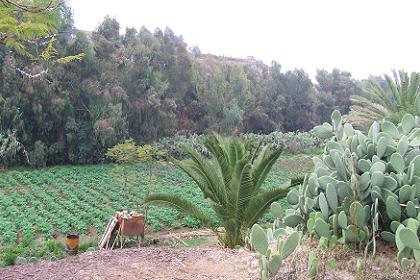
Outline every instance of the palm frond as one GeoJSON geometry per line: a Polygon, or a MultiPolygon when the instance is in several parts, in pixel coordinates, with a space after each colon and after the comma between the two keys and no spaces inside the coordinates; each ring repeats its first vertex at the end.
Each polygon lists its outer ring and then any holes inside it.
{"type": "Polygon", "coordinates": [[[252,172],[252,176],[254,180],[255,187],[254,191],[257,191],[262,185],[266,178],[268,174],[271,170],[274,164],[280,156],[282,152],[282,148],[280,148],[271,153],[270,155],[268,149],[264,149],[264,150],[261,157],[254,163],[254,167],[252,172]]]}
{"type": "Polygon", "coordinates": [[[248,206],[243,213],[244,224],[242,225],[246,228],[249,228],[256,223],[258,219],[262,216],[271,204],[273,202],[277,201],[282,198],[286,196],[289,190],[290,186],[289,185],[283,187],[267,189],[262,191],[257,195],[249,202],[248,206]]]}
{"type": "Polygon", "coordinates": [[[263,140],[265,139],[261,138],[257,145],[257,147],[255,149],[251,158],[251,164],[253,164],[255,160],[258,156],[260,152],[263,142],[263,140]]]}
{"type": "Polygon", "coordinates": [[[174,161],[175,164],[180,167],[197,182],[198,176],[192,177],[193,173],[203,178],[198,182],[208,182],[204,185],[208,191],[212,193],[214,201],[215,201],[223,205],[226,201],[226,193],[223,187],[224,185],[222,178],[223,177],[217,165],[210,160],[205,159],[197,152],[191,148],[184,146],[183,151],[188,155],[190,159],[186,161],[174,161]]]}
{"type": "Polygon", "coordinates": [[[223,175],[224,184],[229,186],[232,172],[231,168],[229,156],[228,154],[221,143],[221,139],[217,136],[213,135],[209,137],[204,141],[204,145],[214,158],[217,160],[220,171],[223,175]]]}
{"type": "Polygon", "coordinates": [[[281,186],[281,187],[266,189],[262,191],[252,199],[248,206],[243,213],[244,217],[246,218],[246,222],[243,226],[249,228],[256,223],[258,219],[262,216],[271,204],[272,203],[286,196],[290,189],[303,183],[305,177],[297,177],[292,179],[288,185],[281,186]]]}
{"type": "Polygon", "coordinates": [[[158,204],[168,206],[176,209],[184,213],[194,217],[198,219],[201,223],[207,227],[214,229],[215,227],[214,223],[210,216],[199,207],[192,203],[188,200],[171,194],[160,193],[156,193],[150,195],[146,197],[144,201],[143,205],[158,204]]]}
{"type": "Polygon", "coordinates": [[[394,80],[388,75],[384,75],[387,85],[390,90],[390,91],[392,94],[394,99],[397,106],[402,104],[401,96],[400,92],[398,88],[399,82],[398,77],[397,79],[395,72],[394,74],[394,80]]]}
{"type": "Polygon", "coordinates": [[[242,159],[236,164],[232,174],[232,178],[231,183],[228,187],[229,196],[229,204],[228,204],[232,217],[233,215],[237,221],[239,216],[239,211],[244,208],[242,206],[247,204],[251,196],[247,194],[252,192],[254,184],[251,175],[251,166],[248,159],[242,159]]]}
{"type": "Polygon", "coordinates": [[[411,113],[416,111],[416,101],[419,94],[419,85],[420,80],[419,73],[414,72],[410,75],[402,70],[400,71],[393,71],[393,76],[388,75],[384,75],[386,84],[386,88],[381,86],[376,79],[370,77],[368,84],[363,87],[364,94],[358,95],[354,95],[350,97],[352,104],[350,112],[346,119],[356,126],[361,125],[361,128],[366,129],[374,121],[381,121],[385,119],[396,121],[406,113],[411,113]]]}

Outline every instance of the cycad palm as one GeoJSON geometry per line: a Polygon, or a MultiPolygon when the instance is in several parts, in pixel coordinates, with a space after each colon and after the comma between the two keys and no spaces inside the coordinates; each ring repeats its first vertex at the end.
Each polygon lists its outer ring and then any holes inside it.
{"type": "MultiPolygon", "coordinates": [[[[187,173],[196,183],[210,203],[226,233],[218,236],[223,246],[232,248],[236,245],[244,245],[243,235],[262,215],[271,203],[287,195],[288,190],[290,186],[273,188],[263,188],[262,185],[271,169],[281,153],[281,148],[271,153],[268,147],[261,148],[261,144],[252,153],[249,145],[240,143],[236,138],[224,139],[218,136],[210,136],[205,141],[205,146],[212,155],[212,159],[203,158],[199,153],[188,147],[183,148],[190,159],[175,162],[176,165],[187,173]]],[[[175,208],[197,218],[206,226],[215,230],[215,226],[209,214],[196,205],[181,197],[168,194],[153,194],[146,198],[145,203],[161,203],[175,208]]],[[[291,185],[298,185],[301,180],[294,180],[291,185]]]]}
{"type": "Polygon", "coordinates": [[[386,82],[388,90],[383,88],[375,79],[371,78],[368,83],[364,88],[365,96],[358,95],[354,95],[350,98],[353,104],[347,119],[352,124],[361,128],[368,128],[373,121],[380,121],[384,119],[391,120],[397,124],[405,113],[419,114],[418,110],[420,107],[419,87],[420,83],[420,74],[415,72],[410,75],[404,71],[394,72],[393,78],[388,75],[385,75],[386,82]]]}

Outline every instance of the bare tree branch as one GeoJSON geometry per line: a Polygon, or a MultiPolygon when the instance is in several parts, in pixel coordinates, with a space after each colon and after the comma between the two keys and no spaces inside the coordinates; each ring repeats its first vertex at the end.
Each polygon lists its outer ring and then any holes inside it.
{"type": "Polygon", "coordinates": [[[60,0],[61,1],[56,1],[50,0],[48,4],[44,6],[40,7],[41,6],[36,6],[23,4],[18,1],[8,0],[0,0],[5,6],[12,6],[19,9],[19,10],[32,13],[40,13],[54,10],[61,6],[64,2],[60,0]]]}
{"type": "Polygon", "coordinates": [[[25,71],[17,67],[13,66],[16,71],[17,71],[22,75],[27,77],[31,79],[41,79],[44,75],[48,73],[48,68],[41,71],[35,74],[32,74],[25,71]]]}

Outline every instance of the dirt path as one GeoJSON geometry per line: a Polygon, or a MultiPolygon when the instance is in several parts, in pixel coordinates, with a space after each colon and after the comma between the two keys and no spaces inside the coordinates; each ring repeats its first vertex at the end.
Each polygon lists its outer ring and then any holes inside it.
{"type": "Polygon", "coordinates": [[[6,280],[29,279],[61,279],[74,279],[105,280],[124,279],[128,280],[147,279],[202,280],[218,280],[227,279],[232,280],[257,279],[257,272],[255,268],[254,260],[246,251],[238,250],[229,250],[209,247],[197,249],[149,248],[124,249],[111,251],[107,250],[86,253],[75,257],[53,262],[42,262],[35,264],[29,264],[17,266],[11,266],[0,270],[0,279],[6,280]]]}

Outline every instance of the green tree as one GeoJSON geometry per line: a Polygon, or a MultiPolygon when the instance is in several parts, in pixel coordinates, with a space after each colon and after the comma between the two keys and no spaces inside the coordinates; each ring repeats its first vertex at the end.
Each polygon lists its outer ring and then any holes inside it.
{"type": "MultiPolygon", "coordinates": [[[[185,153],[189,156],[189,160],[179,161],[174,161],[177,166],[188,174],[196,183],[210,203],[225,231],[225,235],[219,235],[219,239],[222,245],[231,248],[235,246],[244,244],[244,236],[252,226],[264,213],[271,203],[285,196],[290,186],[271,188],[264,188],[263,183],[281,153],[281,149],[276,150],[271,153],[268,146],[263,148],[259,145],[255,150],[251,150],[250,145],[241,143],[235,138],[224,139],[218,136],[211,136],[206,139],[204,144],[212,156],[212,159],[206,159],[190,147],[184,147],[185,153]]],[[[174,195],[162,193],[149,195],[145,200],[145,204],[156,203],[170,206],[197,218],[206,226],[214,229],[215,225],[209,214],[200,207],[181,197],[174,195]]],[[[300,180],[292,181],[291,186],[299,184],[300,180]]]]}
{"type": "Polygon", "coordinates": [[[317,105],[317,113],[320,118],[321,123],[330,121],[330,116],[333,110],[339,110],[342,114],[346,114],[349,112],[351,103],[350,96],[358,94],[361,90],[358,85],[357,81],[352,78],[351,73],[334,68],[331,73],[325,70],[318,70],[315,78],[317,83],[316,88],[319,101],[317,105]]]}
{"type": "Polygon", "coordinates": [[[397,123],[401,120],[404,114],[409,113],[416,115],[420,113],[420,99],[419,95],[420,89],[420,73],[416,72],[409,74],[403,70],[397,71],[393,70],[393,78],[385,73],[386,86],[381,85],[377,79],[371,77],[368,82],[363,88],[363,93],[360,95],[355,95],[351,96],[352,105],[351,110],[347,118],[354,126],[366,129],[375,121],[381,121],[384,119],[397,123]]]}
{"type": "Polygon", "coordinates": [[[242,128],[242,119],[245,109],[246,104],[250,97],[250,83],[242,66],[230,62],[212,58],[208,55],[199,65],[194,65],[199,67],[195,73],[193,82],[197,93],[197,98],[206,112],[203,123],[206,127],[205,131],[215,131],[222,134],[231,134],[235,131],[242,128]]]}
{"type": "Polygon", "coordinates": [[[313,85],[307,74],[302,70],[297,69],[293,71],[288,71],[280,77],[283,81],[285,92],[284,91],[285,105],[280,109],[284,117],[282,128],[287,131],[293,131],[300,130],[307,131],[313,128],[315,124],[319,123],[319,119],[316,113],[316,97],[314,93],[313,85]]]}
{"type": "Polygon", "coordinates": [[[252,94],[243,117],[244,121],[244,128],[246,132],[261,133],[269,133],[275,130],[281,130],[284,117],[280,109],[284,106],[285,99],[284,96],[284,87],[280,78],[281,76],[281,65],[273,61],[270,67],[264,65],[250,65],[246,67],[247,76],[251,83],[251,90],[252,94]]]}
{"type": "MultiPolygon", "coordinates": [[[[122,143],[114,146],[107,151],[106,155],[116,163],[111,170],[111,175],[117,182],[122,184],[125,195],[130,192],[130,188],[138,183],[138,174],[134,166],[140,163],[145,167],[146,172],[146,176],[149,182],[146,186],[146,196],[150,194],[151,189],[155,187],[156,177],[153,173],[153,165],[157,163],[162,163],[162,159],[166,156],[165,152],[161,151],[154,147],[148,144],[140,146],[137,146],[133,139],[127,139],[122,143]]],[[[144,208],[146,219],[147,221],[147,205],[144,208]]]]}
{"type": "Polygon", "coordinates": [[[127,139],[122,144],[118,144],[111,148],[106,152],[106,156],[111,159],[116,163],[111,170],[111,175],[115,181],[121,184],[124,191],[127,191],[129,187],[137,183],[137,177],[134,171],[133,165],[139,162],[139,155],[138,151],[139,147],[135,143],[133,139],[127,139]]]}

